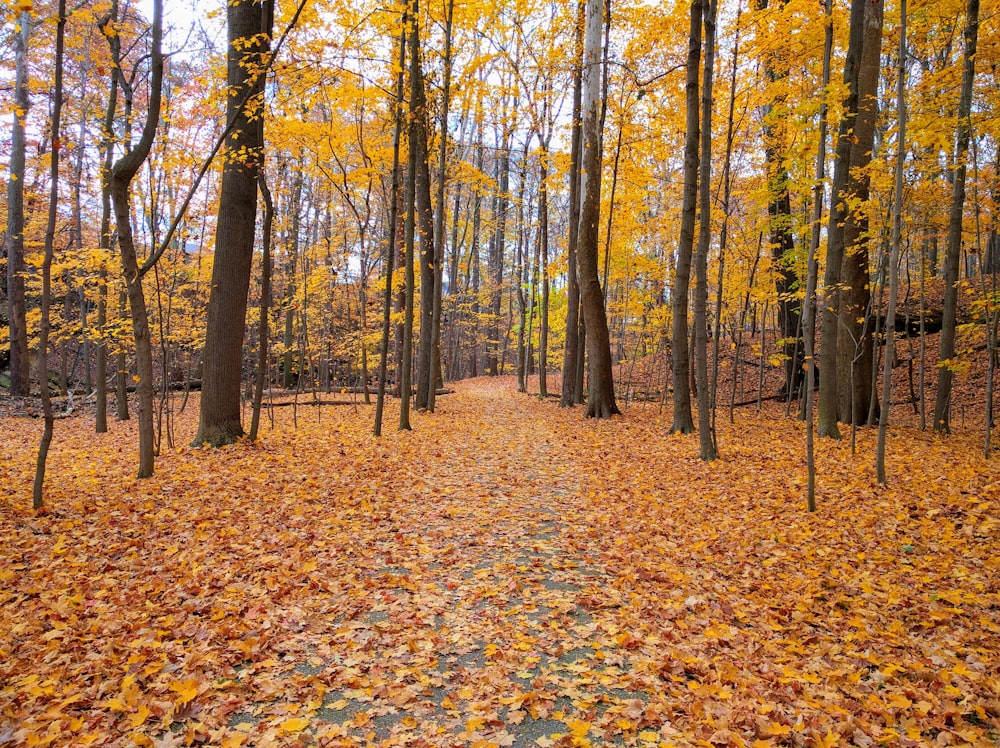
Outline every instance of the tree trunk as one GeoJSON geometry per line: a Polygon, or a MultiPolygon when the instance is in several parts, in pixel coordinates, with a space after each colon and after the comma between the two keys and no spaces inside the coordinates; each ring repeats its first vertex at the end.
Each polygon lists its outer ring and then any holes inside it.
{"type": "Polygon", "coordinates": [[[850,167],[852,133],[858,113],[858,83],[865,11],[865,0],[852,0],[851,6],[849,44],[845,61],[844,82],[848,89],[848,94],[843,103],[843,116],[838,130],[828,231],[827,257],[824,284],[821,324],[821,355],[817,431],[819,435],[839,439],[841,435],[838,426],[839,414],[838,383],[840,379],[838,369],[838,309],[840,305],[841,268],[844,254],[844,226],[847,219],[848,184],[850,167]]]}
{"type": "Polygon", "coordinates": [[[434,385],[433,358],[433,302],[435,283],[435,246],[434,215],[432,206],[428,143],[429,139],[426,94],[418,47],[414,45],[411,60],[411,73],[415,78],[411,85],[412,97],[411,112],[414,122],[411,128],[410,147],[416,149],[417,163],[415,194],[419,239],[419,250],[417,254],[420,271],[420,333],[418,341],[416,391],[415,404],[418,410],[426,410],[428,406],[428,390],[434,385]]]}
{"type": "Polygon", "coordinates": [[[130,199],[131,182],[149,154],[155,137],[160,115],[163,62],[161,50],[162,34],[162,0],[154,0],[154,8],[150,94],[146,119],[142,135],[137,146],[116,162],[111,171],[110,190],[114,208],[122,268],[129,302],[136,355],[136,386],[139,427],[139,461],[138,478],[145,478],[152,475],[154,466],[153,391],[153,366],[148,314],[131,226],[130,199]]]}
{"type": "Polygon", "coordinates": [[[253,400],[253,406],[249,436],[250,441],[257,441],[263,394],[267,377],[268,356],[269,320],[272,266],[271,243],[274,213],[274,205],[262,165],[259,174],[259,185],[265,209],[262,225],[262,265],[258,328],[258,357],[253,400]]]}
{"type": "Polygon", "coordinates": [[[579,61],[574,67],[571,136],[571,153],[569,175],[568,237],[567,242],[567,311],[560,407],[571,407],[580,401],[576,372],[582,352],[580,329],[580,294],[577,273],[577,250],[579,226],[580,186],[580,168],[582,137],[581,133],[582,79],[582,49],[583,19],[584,5],[579,3],[580,17],[577,24],[577,52],[575,59],[579,61]]]}
{"type": "Polygon", "coordinates": [[[403,30],[400,34],[398,64],[395,95],[393,102],[394,120],[393,139],[393,156],[387,232],[387,238],[383,257],[385,286],[383,304],[382,331],[375,419],[373,432],[376,437],[381,435],[388,364],[394,265],[394,258],[397,240],[397,228],[399,199],[400,160],[400,145],[403,123],[403,108],[406,35],[407,16],[404,11],[402,19],[403,30]]]}
{"type": "Polygon", "coordinates": [[[705,49],[702,95],[701,147],[700,162],[700,222],[698,244],[695,259],[695,282],[694,317],[696,368],[696,385],[698,405],[698,423],[701,460],[712,461],[718,457],[717,448],[711,422],[711,401],[709,389],[707,343],[707,301],[708,295],[707,260],[711,235],[711,210],[712,206],[711,187],[712,113],[715,35],[718,0],[713,0],[704,7],[705,49]]]}
{"type": "Polygon", "coordinates": [[[906,151],[906,126],[905,81],[907,54],[906,32],[907,28],[906,0],[900,0],[899,53],[896,106],[898,129],[894,178],[894,195],[892,219],[892,241],[889,265],[889,296],[886,316],[882,398],[883,402],[879,420],[876,455],[877,480],[884,485],[888,482],[885,463],[887,432],[891,400],[895,337],[895,317],[899,284],[898,267],[902,241],[904,166],[906,151]]]}
{"type": "Polygon", "coordinates": [[[410,413],[412,380],[414,307],[416,278],[414,265],[415,259],[417,209],[417,184],[420,153],[419,141],[421,129],[419,107],[423,89],[421,80],[419,22],[419,0],[412,0],[412,8],[410,12],[410,63],[409,67],[410,83],[407,176],[403,204],[405,211],[404,234],[405,291],[403,334],[400,381],[400,412],[398,430],[411,430],[410,413]]]}
{"type": "Polygon", "coordinates": [[[870,178],[867,168],[870,163],[874,140],[883,17],[883,0],[865,2],[864,25],[858,75],[858,108],[851,139],[850,166],[846,190],[852,201],[860,204],[860,209],[847,211],[843,231],[844,250],[840,279],[842,288],[838,322],[837,365],[839,377],[839,419],[858,426],[867,421],[873,390],[874,353],[871,326],[871,297],[869,271],[867,203],[870,193],[870,178]]]}
{"type": "MultiPolygon", "coordinates": [[[[814,424],[813,401],[817,368],[815,354],[816,310],[816,290],[818,277],[817,256],[821,238],[821,226],[824,198],[824,182],[826,173],[827,101],[825,94],[821,101],[819,115],[819,131],[816,166],[816,176],[813,193],[812,227],[807,262],[807,283],[803,314],[803,333],[806,367],[806,388],[804,412],[807,424],[806,449],[807,471],[807,510],[812,512],[816,511],[815,486],[814,424]]],[[[824,38],[822,91],[827,91],[829,87],[833,39],[832,16],[833,0],[825,0],[825,33],[824,38]]]]}
{"type": "MultiPolygon", "coordinates": [[[[30,104],[28,84],[28,45],[31,27],[30,11],[22,11],[16,32],[13,36],[15,63],[14,105],[17,113],[12,118],[12,134],[8,181],[7,254],[7,286],[10,351],[10,394],[22,396],[30,394],[30,368],[26,319],[24,243],[25,218],[24,213],[24,194],[26,147],[25,123],[30,104]]],[[[44,378],[40,386],[45,387],[44,378]]]]}
{"type": "MultiPolygon", "coordinates": [[[[293,183],[289,209],[291,222],[288,237],[288,260],[283,304],[284,308],[284,324],[282,342],[284,350],[282,356],[282,385],[284,389],[291,389],[296,383],[294,356],[294,329],[297,262],[299,245],[301,198],[303,179],[301,171],[297,171],[293,183]]],[[[300,361],[298,368],[300,376],[302,367],[300,361]]]]}
{"type": "Polygon", "coordinates": [[[701,40],[703,0],[691,0],[689,40],[686,75],[686,132],[681,226],[674,285],[672,296],[673,313],[672,328],[673,400],[674,414],[671,432],[690,433],[694,430],[691,402],[690,371],[690,355],[688,343],[688,303],[698,195],[699,141],[699,88],[698,77],[701,54],[701,40]]]}
{"type": "MultiPolygon", "coordinates": [[[[55,49],[53,97],[51,125],[50,191],[42,268],[42,286],[41,315],[39,335],[38,370],[44,418],[44,428],[37,455],[36,470],[34,478],[32,507],[37,510],[43,506],[44,482],[48,452],[52,441],[54,428],[54,417],[48,383],[48,340],[50,329],[51,285],[51,270],[54,257],[54,244],[59,194],[59,165],[61,145],[60,128],[63,93],[64,36],[66,19],[66,0],[59,0],[58,4],[55,49]]],[[[154,39],[158,17],[158,4],[154,2],[154,39]]]]}
{"type": "Polygon", "coordinates": [[[962,240],[962,225],[965,198],[966,162],[972,133],[971,115],[979,21],[979,0],[968,0],[964,36],[965,45],[956,137],[956,167],[954,173],[953,188],[949,219],[948,242],[944,275],[945,288],[938,372],[938,384],[934,416],[934,431],[950,433],[950,403],[954,372],[951,361],[955,356],[956,323],[958,302],[958,274],[962,240]]]}
{"type": "Polygon", "coordinates": [[[256,224],[258,166],[263,154],[263,126],[253,118],[263,95],[264,81],[263,68],[273,21],[273,0],[264,0],[264,7],[246,1],[227,5],[228,48],[227,57],[227,81],[230,94],[227,100],[227,121],[235,123],[226,141],[228,154],[224,164],[219,202],[215,254],[207,316],[202,395],[198,431],[193,443],[217,446],[234,442],[244,434],[241,421],[240,396],[243,344],[256,224]]]}
{"type": "Polygon", "coordinates": [[[604,4],[599,0],[587,0],[582,82],[582,159],[581,204],[577,254],[577,271],[589,353],[588,364],[588,395],[586,417],[607,418],[619,413],[615,400],[609,330],[598,270],[598,238],[600,215],[601,169],[601,130],[600,126],[601,96],[601,38],[604,4]]]}
{"type": "Polygon", "coordinates": [[[430,378],[427,389],[427,409],[432,413],[435,409],[435,399],[441,365],[440,345],[442,317],[443,275],[445,251],[444,229],[448,143],[448,119],[452,70],[452,37],[454,6],[454,0],[448,0],[447,4],[445,30],[444,75],[441,108],[441,129],[438,162],[437,202],[435,208],[434,236],[436,240],[436,251],[434,257],[434,279],[432,309],[430,378]]]}

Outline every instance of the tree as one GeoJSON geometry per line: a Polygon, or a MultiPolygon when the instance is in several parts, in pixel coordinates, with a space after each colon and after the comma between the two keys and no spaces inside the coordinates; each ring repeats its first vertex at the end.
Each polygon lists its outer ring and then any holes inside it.
{"type": "Polygon", "coordinates": [[[254,242],[257,207],[258,165],[263,153],[263,130],[255,120],[263,115],[264,66],[273,22],[273,0],[264,0],[259,4],[246,0],[238,0],[227,4],[228,47],[227,52],[227,77],[229,96],[227,103],[227,123],[233,125],[227,137],[216,232],[216,245],[207,317],[202,393],[198,431],[193,443],[217,446],[233,442],[243,435],[240,405],[243,343],[254,242]]]}
{"type": "Polygon", "coordinates": [[[979,21],[979,0],[968,0],[964,38],[963,68],[956,131],[956,151],[948,229],[948,241],[944,275],[945,290],[938,370],[938,384],[934,415],[934,431],[950,433],[950,402],[954,373],[952,366],[955,350],[959,265],[962,241],[962,227],[966,187],[967,159],[972,132],[971,115],[979,21]]]}
{"type": "Polygon", "coordinates": [[[388,362],[393,282],[394,257],[397,243],[397,224],[398,220],[400,167],[400,145],[403,123],[403,105],[406,59],[406,36],[407,18],[404,12],[399,41],[398,66],[392,110],[393,116],[392,165],[388,215],[387,237],[383,254],[385,288],[384,289],[382,331],[375,419],[373,429],[374,436],[381,436],[388,362]]]}
{"type": "Polygon", "coordinates": [[[704,8],[705,56],[703,76],[700,171],[700,227],[695,262],[696,284],[695,288],[694,311],[696,370],[696,384],[698,404],[698,422],[701,460],[712,461],[718,457],[711,417],[711,400],[709,388],[707,342],[707,299],[708,293],[707,262],[711,233],[712,200],[711,195],[712,113],[716,23],[718,0],[711,0],[704,8]]]}
{"type": "MultiPolygon", "coordinates": [[[[799,283],[794,262],[795,243],[790,190],[791,176],[785,163],[787,144],[787,125],[786,96],[781,87],[788,74],[788,61],[780,58],[788,52],[783,45],[778,44],[764,58],[764,74],[773,91],[772,99],[764,105],[764,145],[767,176],[769,232],[777,298],[778,324],[784,361],[785,381],[782,391],[790,397],[794,397],[799,385],[803,352],[800,334],[800,302],[796,291],[799,283]]],[[[758,10],[766,10],[769,4],[768,0],[757,0],[758,10]]],[[[781,0],[780,7],[784,7],[788,0],[781,0]]]]}
{"type": "Polygon", "coordinates": [[[138,478],[151,477],[154,467],[153,395],[153,364],[148,315],[131,224],[130,184],[149,154],[159,123],[163,70],[162,43],[162,0],[154,0],[154,13],[152,31],[150,90],[146,120],[140,141],[114,164],[111,170],[109,184],[115,214],[119,249],[130,309],[137,362],[137,407],[139,426],[140,455],[138,478]]]}
{"type": "Polygon", "coordinates": [[[698,191],[699,147],[699,89],[698,76],[700,64],[703,4],[702,0],[692,0],[691,6],[685,92],[686,110],[686,127],[684,161],[684,181],[680,233],[673,290],[672,353],[673,375],[673,397],[674,413],[671,432],[690,433],[695,431],[691,406],[690,357],[688,341],[688,306],[691,266],[694,244],[698,191]]]}
{"type": "Polygon", "coordinates": [[[588,396],[586,417],[607,418],[619,413],[615,400],[609,330],[598,270],[598,240],[601,188],[601,58],[604,3],[599,0],[587,0],[586,7],[582,75],[582,163],[581,204],[577,253],[577,269],[582,308],[586,329],[586,343],[588,351],[588,396]]]}
{"type": "Polygon", "coordinates": [[[43,408],[44,428],[38,451],[33,486],[33,509],[40,509],[43,505],[43,493],[47,459],[54,432],[54,415],[49,388],[48,367],[48,340],[50,331],[51,287],[51,272],[54,256],[54,246],[59,194],[59,171],[61,144],[61,114],[63,102],[63,76],[64,42],[66,18],[66,0],[59,0],[57,8],[57,24],[54,67],[53,98],[51,121],[50,188],[42,267],[42,284],[41,317],[39,333],[38,374],[43,408]]]}
{"type": "Polygon", "coordinates": [[[856,314],[867,315],[866,295],[868,291],[866,235],[862,229],[863,221],[850,206],[851,201],[867,200],[869,177],[864,168],[870,161],[874,135],[879,54],[882,22],[882,1],[852,0],[848,49],[845,61],[844,82],[848,89],[837,141],[828,234],[827,260],[824,283],[821,334],[820,387],[817,430],[820,436],[839,438],[838,420],[854,419],[868,403],[864,393],[870,394],[870,354],[866,359],[869,364],[868,377],[855,359],[856,352],[872,342],[861,335],[865,321],[858,322],[856,314]],[[841,398],[845,393],[850,399],[846,407],[841,398]]]}
{"type": "Polygon", "coordinates": [[[25,124],[30,104],[28,82],[28,46],[31,30],[30,10],[22,10],[13,39],[16,70],[14,100],[15,111],[12,119],[11,152],[9,165],[7,219],[7,262],[6,275],[10,353],[11,394],[24,396],[30,394],[30,373],[26,319],[24,242],[25,222],[24,199],[26,145],[25,124]]]}
{"type": "Polygon", "coordinates": [[[899,55],[896,102],[896,112],[898,124],[895,164],[892,239],[891,255],[889,262],[889,296],[886,315],[885,344],[882,397],[883,403],[879,421],[876,456],[877,480],[884,485],[887,481],[885,459],[892,386],[892,372],[895,355],[895,327],[894,323],[899,286],[898,266],[902,242],[904,167],[906,148],[906,118],[905,91],[907,55],[906,33],[907,29],[906,0],[900,0],[899,55]]]}
{"type": "MultiPolygon", "coordinates": [[[[581,395],[576,386],[576,374],[579,359],[583,353],[579,334],[580,326],[580,292],[577,274],[577,254],[580,201],[580,167],[582,138],[581,134],[582,120],[582,71],[578,63],[573,70],[573,93],[571,121],[571,147],[569,177],[569,205],[567,249],[567,309],[560,407],[571,407],[579,401],[581,395]]],[[[584,24],[581,17],[576,24],[576,59],[582,61],[583,33],[584,24]]],[[[582,1],[579,5],[581,15],[585,12],[582,1]]]]}
{"type": "Polygon", "coordinates": [[[869,230],[868,207],[871,177],[868,167],[871,161],[874,144],[883,17],[883,0],[865,2],[857,81],[858,92],[857,113],[851,135],[847,182],[842,200],[856,204],[857,208],[845,207],[843,232],[844,249],[840,275],[841,291],[838,312],[836,357],[839,419],[857,426],[867,421],[873,396],[874,342],[871,326],[872,313],[869,268],[869,230]]]}

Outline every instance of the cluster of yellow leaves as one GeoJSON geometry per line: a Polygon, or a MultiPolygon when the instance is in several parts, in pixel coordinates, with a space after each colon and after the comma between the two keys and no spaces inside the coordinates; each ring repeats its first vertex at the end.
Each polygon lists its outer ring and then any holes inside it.
{"type": "MultiPolygon", "coordinates": [[[[1000,571],[995,551],[1000,512],[997,475],[972,442],[904,432],[893,435],[890,489],[877,486],[868,459],[851,457],[847,444],[819,444],[820,513],[804,513],[801,425],[744,415],[733,428],[722,427],[723,459],[709,465],[692,457],[691,437],[666,436],[669,420],[654,409],[633,408],[623,418],[594,423],[481,379],[440,400],[437,416],[417,416],[415,432],[370,437],[371,412],[361,408],[299,409],[297,431],[285,407],[260,442],[218,450],[180,449],[161,456],[153,479],[133,481],[133,424],[113,424],[113,434],[96,438],[86,417],[59,422],[50,462],[49,512],[36,516],[26,509],[39,423],[24,418],[0,421],[0,745],[277,746],[315,745],[570,746],[990,745],[1000,736],[1000,571]]],[[[874,434],[861,433],[860,454],[871,449],[874,434]]],[[[178,430],[194,429],[189,412],[178,419],[178,430]]]]}

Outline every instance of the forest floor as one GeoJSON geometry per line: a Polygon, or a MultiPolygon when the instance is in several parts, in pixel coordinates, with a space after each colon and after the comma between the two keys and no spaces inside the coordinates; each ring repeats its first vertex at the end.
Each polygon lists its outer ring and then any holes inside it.
{"type": "MultiPolygon", "coordinates": [[[[278,408],[259,441],[216,450],[164,446],[153,478],[136,482],[135,425],[112,422],[112,434],[96,435],[85,412],[57,422],[43,512],[29,510],[39,419],[0,418],[0,745],[222,746],[375,745],[452,746],[835,746],[1000,745],[1000,470],[982,456],[982,434],[938,436],[903,427],[889,432],[888,488],[874,481],[874,430],[860,430],[855,456],[848,441],[817,443],[819,512],[805,512],[804,427],[775,404],[718,419],[721,459],[708,465],[697,458],[697,436],[668,436],[669,416],[654,404],[632,405],[622,417],[598,423],[514,390],[510,379],[470,380],[438,400],[438,414],[415,414],[412,432],[396,432],[393,402],[382,439],[371,437],[372,410],[366,406],[278,408]]],[[[194,434],[195,401],[173,423],[180,446],[194,434]]]]}

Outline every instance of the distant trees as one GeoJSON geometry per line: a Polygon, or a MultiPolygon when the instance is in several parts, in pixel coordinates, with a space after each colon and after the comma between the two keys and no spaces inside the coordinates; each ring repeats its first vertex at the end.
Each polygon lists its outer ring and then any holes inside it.
{"type": "Polygon", "coordinates": [[[9,117],[2,300],[10,392],[24,394],[51,379],[53,391],[94,395],[97,431],[108,430],[108,395],[116,395],[120,418],[133,403],[141,423],[140,473],[148,474],[160,437],[171,438],[169,388],[202,389],[196,443],[225,444],[243,437],[241,414],[251,374],[265,389],[383,391],[403,396],[400,424],[409,424],[410,408],[432,410],[442,380],[516,373],[520,390],[545,397],[558,388],[562,407],[586,402],[585,416],[609,417],[634,398],[672,402],[671,430],[711,436],[702,419],[718,392],[732,403],[796,398],[810,361],[820,364],[818,433],[837,437],[845,423],[871,423],[878,414],[881,342],[890,323],[900,331],[896,360],[913,368],[911,401],[921,409],[935,399],[933,428],[950,429],[954,384],[982,345],[984,305],[997,306],[978,276],[998,268],[997,203],[1000,127],[988,74],[1000,66],[995,46],[975,43],[996,31],[997,18],[969,0],[948,0],[911,14],[910,79],[904,92],[911,121],[901,189],[892,177],[896,120],[887,98],[899,65],[881,47],[896,31],[882,19],[883,2],[851,2],[850,14],[821,15],[784,0],[611,7],[603,2],[497,3],[471,10],[444,0],[406,14],[407,58],[399,64],[400,12],[366,0],[348,6],[310,1],[279,55],[270,49],[274,12],[284,25],[296,10],[241,0],[228,6],[227,78],[216,75],[207,54],[166,57],[158,133],[145,158],[138,130],[156,101],[148,22],[136,5],[70,6],[66,18],[67,128],[51,134],[48,86],[55,46],[54,0],[0,9],[10,34],[0,104],[9,117]],[[58,181],[50,313],[52,360],[37,368],[48,157],[60,145],[73,162],[58,181]],[[715,49],[734,58],[726,157],[710,146],[721,130],[711,88],[715,49]],[[890,205],[900,198],[898,319],[887,319],[881,301],[890,270],[890,205]],[[273,207],[272,274],[263,281],[260,170],[266,148],[273,207]],[[828,124],[836,129],[830,210],[822,212],[825,171],[817,170],[828,124]],[[815,269],[819,334],[813,341],[804,312],[808,267],[815,269]],[[825,87],[821,47],[828,27],[843,77],[825,87]],[[136,270],[119,273],[117,257],[133,256],[136,270]],[[397,84],[405,111],[397,131],[397,84]],[[204,179],[188,205],[187,186],[204,179]],[[221,158],[211,157],[228,127],[221,158]]]}

